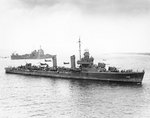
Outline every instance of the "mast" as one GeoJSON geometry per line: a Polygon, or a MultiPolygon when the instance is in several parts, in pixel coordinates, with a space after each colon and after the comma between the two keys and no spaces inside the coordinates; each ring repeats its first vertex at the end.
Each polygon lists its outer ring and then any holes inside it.
{"type": "Polygon", "coordinates": [[[40,46],[39,53],[38,57],[39,56],[38,58],[42,57],[41,56],[41,44],[40,46]]]}
{"type": "Polygon", "coordinates": [[[80,36],[79,38],[79,42],[78,40],[79,44],[79,57],[81,61],[81,45],[80,36]]]}

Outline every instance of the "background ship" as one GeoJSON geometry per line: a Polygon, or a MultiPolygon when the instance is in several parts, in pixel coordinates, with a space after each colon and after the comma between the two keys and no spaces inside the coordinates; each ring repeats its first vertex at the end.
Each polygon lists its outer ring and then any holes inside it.
{"type": "Polygon", "coordinates": [[[20,55],[16,53],[17,54],[13,53],[12,52],[11,58],[12,60],[21,59],[41,59],[52,58],[53,55],[48,54],[44,54],[44,50],[41,49],[41,46],[39,50],[35,50],[33,51],[29,54],[20,55]]]}

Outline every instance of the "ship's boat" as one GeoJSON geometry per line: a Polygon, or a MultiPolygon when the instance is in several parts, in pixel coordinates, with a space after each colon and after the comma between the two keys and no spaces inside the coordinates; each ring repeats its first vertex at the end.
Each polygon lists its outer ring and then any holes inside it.
{"type": "Polygon", "coordinates": [[[49,59],[45,59],[45,62],[51,62],[51,60],[49,59]]]}
{"type": "Polygon", "coordinates": [[[65,62],[62,64],[69,64],[69,62],[65,62]]]}
{"type": "MultiPolygon", "coordinates": [[[[18,74],[35,76],[54,77],[59,78],[78,79],[93,80],[110,81],[121,82],[138,83],[142,83],[143,77],[145,72],[144,71],[144,70],[140,72],[135,72],[132,70],[119,70],[115,67],[108,67],[108,69],[106,69],[106,65],[107,64],[103,63],[94,64],[94,58],[92,57],[90,57],[90,55],[89,51],[86,50],[84,53],[84,56],[77,61],[77,63],[79,66],[80,67],[76,67],[75,55],[71,56],[70,58],[71,62],[71,66],[70,68],[62,67],[58,67],[57,64],[57,59],[56,55],[52,56],[53,67],[49,67],[47,63],[46,66],[42,66],[46,64],[42,64],[39,66],[35,66],[30,63],[23,66],[13,67],[9,67],[5,68],[5,72],[7,73],[14,74],[18,74]]],[[[79,46],[80,48],[80,45],[79,46]]]]}

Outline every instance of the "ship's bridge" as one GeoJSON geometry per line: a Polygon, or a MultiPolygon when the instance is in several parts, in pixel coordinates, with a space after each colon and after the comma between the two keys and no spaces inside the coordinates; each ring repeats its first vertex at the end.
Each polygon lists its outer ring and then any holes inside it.
{"type": "Polygon", "coordinates": [[[81,67],[87,68],[92,67],[94,59],[92,56],[91,58],[88,50],[85,50],[84,55],[83,59],[82,57],[80,61],[79,59],[77,62],[78,65],[79,63],[81,67]]]}

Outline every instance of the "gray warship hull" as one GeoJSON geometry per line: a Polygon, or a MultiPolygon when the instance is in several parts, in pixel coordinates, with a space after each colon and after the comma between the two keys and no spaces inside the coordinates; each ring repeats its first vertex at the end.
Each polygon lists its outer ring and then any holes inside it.
{"type": "Polygon", "coordinates": [[[109,81],[121,82],[136,83],[142,83],[143,78],[144,74],[144,72],[65,72],[49,71],[39,71],[41,70],[35,71],[19,70],[12,70],[8,68],[5,68],[5,72],[11,74],[17,74],[24,75],[35,76],[48,77],[57,78],[74,79],[79,79],[92,80],[109,81]]]}
{"type": "Polygon", "coordinates": [[[11,60],[15,60],[26,59],[43,59],[52,58],[52,55],[48,55],[40,56],[32,56],[28,55],[30,56],[26,55],[28,56],[24,55],[11,55],[11,60]]]}

